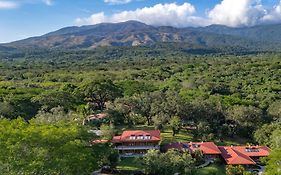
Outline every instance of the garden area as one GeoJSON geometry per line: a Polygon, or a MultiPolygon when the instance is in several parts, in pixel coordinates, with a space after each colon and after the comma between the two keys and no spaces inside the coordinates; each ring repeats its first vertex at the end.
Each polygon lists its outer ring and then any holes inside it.
{"type": "Polygon", "coordinates": [[[208,166],[197,170],[196,173],[196,175],[226,175],[225,166],[220,164],[212,164],[208,166]]]}
{"type": "Polygon", "coordinates": [[[143,164],[142,166],[140,158],[135,158],[131,157],[133,158],[122,158],[118,164],[117,166],[117,170],[135,171],[139,171],[138,170],[142,171],[143,169],[143,164]]]}
{"type": "MultiPolygon", "coordinates": [[[[141,162],[140,158],[122,158],[120,162],[118,164],[117,168],[118,170],[133,171],[143,171],[144,166],[141,163],[141,162]]],[[[225,167],[224,165],[216,164],[212,164],[206,167],[202,168],[201,168],[195,171],[195,174],[198,175],[226,175],[225,167]]]]}

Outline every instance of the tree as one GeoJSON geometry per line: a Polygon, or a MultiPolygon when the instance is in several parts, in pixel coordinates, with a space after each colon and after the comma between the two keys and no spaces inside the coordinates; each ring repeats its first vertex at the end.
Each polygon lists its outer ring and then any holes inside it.
{"type": "Polygon", "coordinates": [[[254,136],[255,139],[259,144],[264,145],[270,146],[272,143],[272,138],[271,138],[273,131],[277,129],[278,125],[276,124],[264,124],[263,126],[259,128],[255,131],[254,136]]]}
{"type": "Polygon", "coordinates": [[[179,117],[177,116],[175,116],[171,118],[170,123],[171,128],[172,126],[173,136],[174,136],[178,133],[181,127],[181,121],[179,117]]]}
{"type": "Polygon", "coordinates": [[[209,141],[207,140],[214,139],[209,137],[211,133],[211,129],[208,123],[206,122],[199,122],[198,125],[197,125],[195,130],[193,130],[194,138],[201,139],[199,140],[205,141],[209,141]]]}
{"type": "Polygon", "coordinates": [[[155,93],[144,93],[144,94],[137,96],[136,97],[136,105],[134,109],[135,112],[142,115],[142,116],[146,118],[148,126],[149,125],[151,125],[151,121],[153,116],[152,111],[152,106],[153,100],[155,96],[153,94],[155,93]]]}
{"type": "Polygon", "coordinates": [[[160,153],[160,151],[158,150],[149,150],[147,154],[143,157],[144,170],[146,174],[151,174],[155,175],[159,174],[164,175],[169,175],[177,173],[188,175],[193,173],[194,168],[194,160],[189,153],[185,152],[186,153],[181,153],[175,150],[169,150],[168,152],[164,153],[160,153]]]}
{"type": "Polygon", "coordinates": [[[276,128],[278,129],[274,130],[270,138],[271,142],[271,148],[276,149],[277,149],[281,148],[281,128],[276,128]]]}
{"type": "MultiPolygon", "coordinates": [[[[204,130],[207,131],[202,133],[206,134],[214,133],[218,135],[222,133],[219,133],[221,128],[226,122],[224,111],[224,106],[219,102],[207,100],[200,100],[196,99],[198,100],[193,101],[191,106],[189,110],[191,111],[190,114],[192,116],[192,120],[199,126],[197,127],[205,127],[201,125],[203,124],[206,125],[206,129],[202,128],[200,128],[204,130]]],[[[199,132],[203,132],[201,131],[198,129],[199,132]]]]}
{"type": "Polygon", "coordinates": [[[243,175],[244,171],[245,173],[245,168],[241,165],[227,165],[226,168],[226,174],[229,175],[243,175]]]}
{"type": "Polygon", "coordinates": [[[119,161],[119,154],[117,150],[110,148],[110,146],[108,145],[93,145],[94,151],[97,157],[99,167],[108,166],[112,167],[110,168],[115,168],[117,165],[119,161]]]}
{"type": "Polygon", "coordinates": [[[9,118],[13,118],[15,114],[15,110],[13,106],[10,104],[6,102],[0,102],[0,116],[3,117],[9,118]]]}
{"type": "Polygon", "coordinates": [[[159,113],[158,115],[152,117],[152,120],[154,124],[155,129],[160,130],[162,130],[163,129],[165,124],[168,122],[169,118],[169,117],[168,115],[163,113],[159,113]]]}
{"type": "Polygon", "coordinates": [[[77,174],[86,175],[90,174],[99,167],[98,163],[108,150],[109,148],[104,147],[97,150],[98,148],[89,146],[89,140],[93,137],[86,130],[76,123],[38,124],[32,120],[27,123],[20,118],[19,119],[13,120],[0,119],[0,147],[1,145],[0,154],[0,174],[22,174],[26,175],[31,174],[54,174],[58,175],[69,174],[77,174]]]}
{"type": "Polygon", "coordinates": [[[227,113],[227,118],[235,123],[235,128],[238,133],[243,136],[247,137],[251,136],[254,130],[260,126],[264,119],[264,117],[262,111],[259,109],[251,106],[247,107],[243,106],[234,106],[228,110],[227,113]]]}
{"type": "Polygon", "coordinates": [[[104,138],[109,140],[112,139],[112,138],[114,134],[114,127],[115,126],[111,125],[102,124],[100,128],[100,129],[102,132],[102,134],[104,138]]]}
{"type": "Polygon", "coordinates": [[[281,101],[276,101],[271,104],[270,105],[267,111],[270,116],[275,120],[279,120],[281,123],[281,101]]]}
{"type": "Polygon", "coordinates": [[[32,98],[32,101],[39,104],[43,109],[48,110],[60,106],[64,107],[65,110],[69,110],[74,108],[74,105],[76,100],[74,96],[71,93],[63,91],[47,91],[32,98]]]}
{"type": "Polygon", "coordinates": [[[135,107],[137,104],[136,100],[133,98],[127,97],[123,97],[125,98],[120,98],[116,99],[112,107],[113,109],[113,110],[117,111],[123,115],[125,119],[125,121],[130,127],[133,123],[131,116],[131,115],[134,111],[136,107],[135,107]]]}
{"type": "Polygon", "coordinates": [[[281,150],[279,146],[279,149],[277,149],[271,152],[271,153],[268,158],[265,159],[266,165],[265,171],[265,175],[279,175],[281,171],[281,150]]]}
{"type": "Polygon", "coordinates": [[[75,121],[82,121],[82,116],[80,116],[76,114],[73,112],[65,112],[64,108],[60,106],[53,108],[46,112],[47,111],[42,110],[38,111],[38,113],[32,120],[38,124],[48,124],[65,123],[72,123],[75,121]]]}
{"type": "Polygon", "coordinates": [[[202,151],[203,150],[195,150],[194,152],[194,156],[196,159],[197,160],[202,161],[204,157],[204,155],[202,151]]]}
{"type": "Polygon", "coordinates": [[[103,110],[105,107],[105,102],[112,101],[114,101],[117,97],[121,97],[122,95],[122,90],[111,81],[112,80],[106,79],[102,79],[100,80],[96,80],[85,85],[80,88],[83,91],[87,101],[96,105],[99,110],[103,110]]]}
{"type": "Polygon", "coordinates": [[[124,96],[133,96],[135,94],[141,94],[145,92],[151,92],[157,89],[156,88],[153,84],[152,84],[145,81],[126,80],[122,80],[124,81],[119,81],[117,84],[122,88],[124,92],[124,96]]]}

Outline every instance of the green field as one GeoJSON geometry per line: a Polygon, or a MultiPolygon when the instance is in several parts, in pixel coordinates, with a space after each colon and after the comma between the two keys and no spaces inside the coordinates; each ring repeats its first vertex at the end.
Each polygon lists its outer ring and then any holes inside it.
{"type": "Polygon", "coordinates": [[[225,168],[225,166],[224,165],[212,164],[212,165],[199,169],[196,171],[196,175],[226,175],[225,168]]]}
{"type": "Polygon", "coordinates": [[[186,131],[181,131],[173,137],[172,130],[170,129],[166,129],[162,131],[161,132],[161,140],[162,140],[161,144],[165,144],[175,142],[188,142],[192,141],[193,136],[192,135],[190,132],[186,131]]]}

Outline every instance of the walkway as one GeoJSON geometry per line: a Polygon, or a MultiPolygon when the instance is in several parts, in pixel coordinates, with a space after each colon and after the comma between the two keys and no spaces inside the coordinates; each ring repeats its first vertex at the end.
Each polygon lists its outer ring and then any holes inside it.
{"type": "Polygon", "coordinates": [[[205,163],[196,167],[197,169],[202,168],[203,168],[214,162],[212,159],[208,159],[204,161],[206,162],[205,163]]]}

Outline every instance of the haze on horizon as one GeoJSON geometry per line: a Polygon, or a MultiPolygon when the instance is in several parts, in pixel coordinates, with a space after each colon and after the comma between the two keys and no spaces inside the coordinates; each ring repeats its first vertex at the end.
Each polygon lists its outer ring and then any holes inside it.
{"type": "Polygon", "coordinates": [[[0,43],[9,42],[33,36],[41,35],[64,27],[76,25],[87,25],[96,24],[104,22],[122,22],[132,20],[143,22],[150,25],[161,26],[185,27],[192,26],[205,26],[213,24],[219,24],[234,27],[249,26],[272,23],[281,23],[281,1],[277,0],[209,0],[207,4],[205,0],[114,0],[85,0],[81,1],[69,0],[0,0],[0,43]]]}

